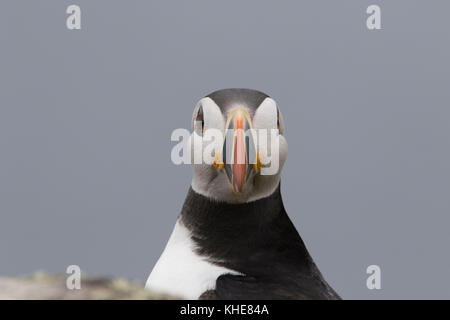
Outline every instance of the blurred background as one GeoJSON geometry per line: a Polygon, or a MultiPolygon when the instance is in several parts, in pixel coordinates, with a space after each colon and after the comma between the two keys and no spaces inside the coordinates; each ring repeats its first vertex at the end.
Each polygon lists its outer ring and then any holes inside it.
{"type": "Polygon", "coordinates": [[[450,212],[450,54],[449,1],[398,0],[288,1],[249,0],[209,1],[205,0],[173,1],[2,0],[0,6],[0,276],[16,276],[42,270],[52,273],[64,273],[68,265],[76,264],[89,275],[123,277],[144,283],[166,244],[191,182],[190,166],[176,166],[170,161],[171,133],[176,128],[189,128],[195,102],[215,89],[242,87],[264,91],[276,100],[284,116],[289,153],[282,177],[282,192],[286,209],[326,279],[344,299],[383,299],[450,298],[449,216],[450,212]],[[81,30],[66,29],[66,8],[73,3],[81,7],[81,30]],[[366,267],[373,264],[381,266],[381,290],[366,289],[366,267]],[[366,29],[367,7],[372,4],[380,5],[382,30],[366,29]]]}

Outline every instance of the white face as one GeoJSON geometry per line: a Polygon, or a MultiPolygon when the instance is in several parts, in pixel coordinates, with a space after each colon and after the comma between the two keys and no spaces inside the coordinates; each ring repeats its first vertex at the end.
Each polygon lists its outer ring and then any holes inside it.
{"type": "MultiPolygon", "coordinates": [[[[222,165],[215,165],[204,163],[193,165],[194,171],[192,186],[194,191],[210,198],[231,203],[241,203],[253,201],[271,195],[279,185],[281,171],[287,156],[287,143],[283,134],[284,129],[282,116],[274,100],[268,97],[259,106],[251,116],[250,111],[238,105],[229,109],[225,115],[211,98],[207,97],[200,100],[194,110],[192,122],[193,126],[193,135],[201,135],[209,129],[216,129],[222,131],[222,136],[226,136],[228,129],[254,129],[257,138],[264,130],[274,133],[271,129],[277,130],[276,137],[279,145],[278,150],[272,150],[270,135],[266,140],[255,138],[256,144],[253,140],[249,141],[236,135],[231,142],[232,156],[235,160],[241,156],[244,162],[237,162],[233,165],[220,153],[216,155],[222,160],[222,165]],[[251,165],[248,160],[248,155],[245,151],[252,147],[261,157],[262,166],[251,165]],[[271,154],[271,150],[277,152],[278,159],[271,154]],[[273,161],[277,161],[276,165],[268,160],[273,161]],[[267,167],[273,168],[270,171],[267,167]]],[[[208,143],[203,141],[203,145],[195,146],[192,150],[192,157],[199,157],[208,143]]],[[[192,135],[189,143],[192,148],[192,135]]],[[[225,144],[231,139],[225,138],[225,144]]],[[[232,130],[228,131],[237,132],[232,130]]]]}

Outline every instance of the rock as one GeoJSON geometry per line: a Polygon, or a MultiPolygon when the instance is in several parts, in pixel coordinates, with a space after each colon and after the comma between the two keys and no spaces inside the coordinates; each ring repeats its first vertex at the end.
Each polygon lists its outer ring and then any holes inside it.
{"type": "Polygon", "coordinates": [[[6,277],[0,277],[0,300],[11,299],[53,299],[62,300],[85,299],[93,300],[126,299],[176,299],[178,298],[153,292],[145,289],[141,284],[121,278],[113,279],[107,278],[82,276],[81,281],[81,289],[69,290],[66,286],[66,276],[52,275],[42,272],[37,272],[32,275],[12,278],[6,277]]]}

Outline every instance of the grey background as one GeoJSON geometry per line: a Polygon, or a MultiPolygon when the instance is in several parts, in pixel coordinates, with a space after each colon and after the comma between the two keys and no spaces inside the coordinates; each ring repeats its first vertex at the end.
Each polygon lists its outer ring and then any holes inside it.
{"type": "Polygon", "coordinates": [[[285,117],[289,154],[282,178],[282,191],[287,210],[328,282],[345,298],[450,298],[449,222],[450,198],[449,19],[450,1],[258,1],[79,1],[0,1],[0,8],[0,275],[21,275],[41,269],[62,274],[69,264],[78,264],[88,274],[122,276],[144,282],[167,241],[190,184],[191,170],[188,166],[174,166],[170,160],[170,134],[174,128],[189,128],[194,103],[212,90],[229,87],[247,87],[262,90],[276,99],[285,117]],[[373,32],[365,29],[366,6],[376,3],[382,7],[382,30],[373,32]],[[66,30],[66,7],[72,3],[82,6],[82,31],[66,30]],[[367,290],[365,269],[372,263],[382,267],[382,290],[367,290]]]}

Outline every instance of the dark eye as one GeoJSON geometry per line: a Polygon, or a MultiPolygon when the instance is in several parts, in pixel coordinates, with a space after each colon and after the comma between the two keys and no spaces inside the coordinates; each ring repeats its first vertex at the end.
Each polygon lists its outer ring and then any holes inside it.
{"type": "Polygon", "coordinates": [[[284,134],[284,123],[283,118],[278,108],[277,109],[277,128],[279,132],[279,134],[284,134]]]}
{"type": "Polygon", "coordinates": [[[197,132],[203,134],[204,130],[204,121],[203,110],[201,106],[200,106],[196,116],[195,121],[194,127],[197,132]]]}
{"type": "Polygon", "coordinates": [[[277,129],[280,130],[280,114],[278,108],[277,111],[277,129]]]}

